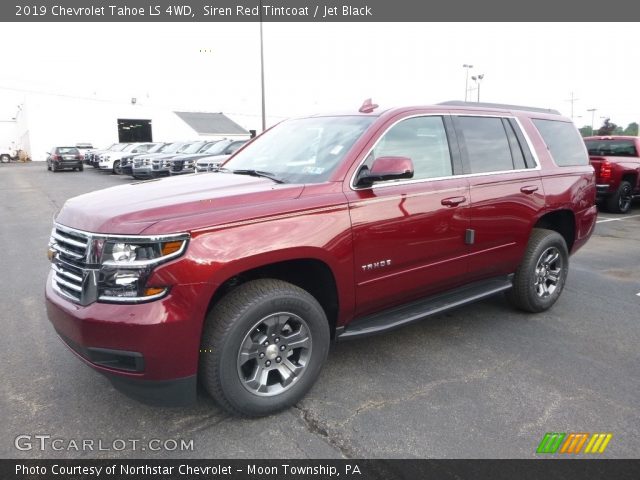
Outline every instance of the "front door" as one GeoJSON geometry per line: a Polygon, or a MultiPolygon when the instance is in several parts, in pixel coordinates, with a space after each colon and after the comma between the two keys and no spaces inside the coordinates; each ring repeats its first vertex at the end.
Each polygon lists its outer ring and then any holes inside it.
{"type": "Polygon", "coordinates": [[[460,282],[466,274],[468,247],[465,243],[465,232],[469,225],[469,190],[467,178],[455,178],[444,116],[414,116],[394,123],[379,138],[360,168],[370,168],[376,158],[387,156],[399,156],[411,158],[414,168],[413,179],[379,182],[368,188],[351,187],[347,193],[350,208],[354,245],[356,296],[356,315],[359,316],[443,290],[460,282]]]}

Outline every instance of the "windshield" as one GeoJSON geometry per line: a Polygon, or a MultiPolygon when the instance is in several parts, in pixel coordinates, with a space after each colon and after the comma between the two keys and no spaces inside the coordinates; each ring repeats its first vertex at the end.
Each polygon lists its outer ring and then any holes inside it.
{"type": "Polygon", "coordinates": [[[375,119],[371,117],[357,116],[341,116],[339,117],[317,117],[291,120],[283,122],[263,134],[224,164],[225,169],[234,170],[257,170],[270,173],[289,183],[318,183],[327,180],[354,143],[375,119]]]}
{"type": "Polygon", "coordinates": [[[210,149],[214,147],[215,145],[219,143],[219,141],[215,141],[213,142],[208,142],[203,145],[198,151],[197,153],[205,153],[210,149]]]}
{"type": "Polygon", "coordinates": [[[231,142],[230,140],[223,140],[215,144],[206,149],[204,153],[206,153],[212,155],[218,155],[222,153],[225,149],[231,142]]]}
{"type": "Polygon", "coordinates": [[[131,144],[124,143],[122,144],[118,144],[111,148],[111,151],[121,151],[126,147],[130,145],[131,144]]]}
{"type": "Polygon", "coordinates": [[[638,156],[634,140],[586,140],[585,143],[587,147],[589,155],[596,156],[613,156],[636,157],[638,156]]]}
{"type": "Polygon", "coordinates": [[[147,152],[148,153],[156,153],[160,151],[166,145],[162,143],[152,146],[147,152]]]}
{"type": "Polygon", "coordinates": [[[159,150],[160,152],[165,153],[176,153],[179,149],[185,145],[184,143],[172,143],[166,145],[159,150]]]}
{"type": "Polygon", "coordinates": [[[194,143],[185,145],[185,148],[181,149],[178,153],[192,154],[197,153],[199,149],[203,146],[205,142],[196,142],[194,143]]]}

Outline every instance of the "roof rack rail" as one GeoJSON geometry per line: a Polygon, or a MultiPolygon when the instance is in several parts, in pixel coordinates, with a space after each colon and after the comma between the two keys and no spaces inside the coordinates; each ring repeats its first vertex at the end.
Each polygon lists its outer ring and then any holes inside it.
{"type": "Polygon", "coordinates": [[[560,115],[560,112],[554,109],[549,109],[533,107],[505,104],[492,103],[476,102],[454,101],[446,101],[438,104],[438,105],[459,106],[475,107],[496,108],[504,109],[509,110],[519,110],[536,112],[543,113],[560,115]]]}

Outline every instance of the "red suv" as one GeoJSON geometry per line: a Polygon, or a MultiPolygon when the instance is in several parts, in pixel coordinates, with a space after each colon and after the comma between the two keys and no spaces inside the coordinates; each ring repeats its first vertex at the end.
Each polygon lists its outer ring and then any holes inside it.
{"type": "Polygon", "coordinates": [[[553,111],[512,106],[450,102],[441,105],[380,110],[369,102],[350,114],[312,116],[282,122],[243,147],[216,172],[127,185],[87,194],[68,201],[56,218],[50,241],[51,271],[46,285],[47,313],[61,339],[89,365],[108,376],[117,387],[145,401],[178,404],[194,400],[197,378],[221,406],[234,413],[252,416],[268,414],[296,403],[317,379],[331,342],[382,332],[503,291],[515,306],[530,313],[546,310],[556,302],[567,280],[569,256],[586,243],[595,226],[595,181],[584,144],[572,122],[553,111]]]}

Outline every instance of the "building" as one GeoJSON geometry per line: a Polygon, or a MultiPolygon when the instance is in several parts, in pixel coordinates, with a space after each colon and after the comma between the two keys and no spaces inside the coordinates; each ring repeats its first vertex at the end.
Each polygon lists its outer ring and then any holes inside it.
{"type": "Polygon", "coordinates": [[[18,149],[25,150],[33,161],[44,161],[48,152],[53,146],[74,145],[81,143],[90,143],[97,148],[102,148],[117,142],[127,142],[213,140],[228,138],[249,138],[249,132],[222,113],[200,112],[175,112],[167,108],[142,104],[133,98],[128,102],[117,102],[58,95],[36,94],[27,94],[16,115],[13,137],[9,138],[1,138],[0,142],[10,145],[14,142],[18,149]]]}

